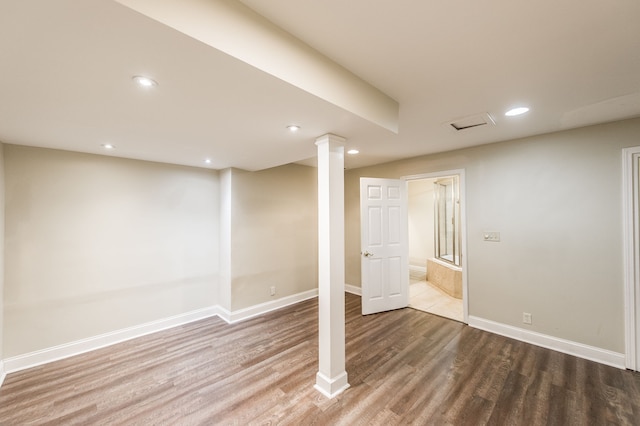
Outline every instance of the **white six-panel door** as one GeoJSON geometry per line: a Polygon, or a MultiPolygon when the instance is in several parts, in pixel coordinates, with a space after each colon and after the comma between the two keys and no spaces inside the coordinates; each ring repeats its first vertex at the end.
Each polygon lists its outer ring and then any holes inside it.
{"type": "Polygon", "coordinates": [[[361,261],[362,283],[362,315],[407,307],[409,288],[408,253],[407,203],[406,184],[405,180],[371,178],[360,178],[361,220],[361,261]]]}

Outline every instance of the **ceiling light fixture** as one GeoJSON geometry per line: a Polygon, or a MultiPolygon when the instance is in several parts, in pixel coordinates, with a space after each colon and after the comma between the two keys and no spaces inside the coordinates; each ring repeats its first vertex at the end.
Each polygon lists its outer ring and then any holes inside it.
{"type": "Polygon", "coordinates": [[[301,127],[297,125],[290,125],[286,128],[291,132],[297,132],[301,127]]]}
{"type": "Polygon", "coordinates": [[[203,161],[207,164],[211,164],[211,159],[207,158],[203,161]]]}
{"type": "Polygon", "coordinates": [[[520,115],[525,113],[529,111],[529,108],[527,107],[519,107],[511,109],[505,113],[505,116],[510,116],[508,117],[520,115]]]}
{"type": "Polygon", "coordinates": [[[105,150],[111,150],[115,149],[115,145],[113,145],[109,143],[106,143],[101,145],[105,150]]]}
{"type": "Polygon", "coordinates": [[[150,88],[158,86],[158,82],[148,77],[136,75],[136,76],[131,77],[137,85],[144,88],[150,88]]]}
{"type": "Polygon", "coordinates": [[[359,150],[355,149],[351,149],[347,151],[347,154],[354,155],[359,153],[359,150]]]}

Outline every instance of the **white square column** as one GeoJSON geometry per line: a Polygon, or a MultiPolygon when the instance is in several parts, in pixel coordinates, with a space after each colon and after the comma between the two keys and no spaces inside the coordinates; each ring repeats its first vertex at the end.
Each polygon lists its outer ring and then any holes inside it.
{"type": "Polygon", "coordinates": [[[319,370],[316,376],[315,388],[331,399],[349,387],[345,365],[345,246],[344,223],[344,151],[345,139],[331,134],[327,134],[317,139],[316,144],[318,148],[318,194],[319,288],[319,370]]]}

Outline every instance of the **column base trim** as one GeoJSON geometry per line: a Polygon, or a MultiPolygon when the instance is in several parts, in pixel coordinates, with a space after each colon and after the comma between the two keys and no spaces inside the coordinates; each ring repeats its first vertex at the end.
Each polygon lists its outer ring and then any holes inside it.
{"type": "Polygon", "coordinates": [[[330,379],[320,372],[316,373],[316,383],[313,387],[328,398],[331,399],[338,395],[344,391],[350,386],[347,380],[347,375],[346,370],[334,378],[330,379]]]}

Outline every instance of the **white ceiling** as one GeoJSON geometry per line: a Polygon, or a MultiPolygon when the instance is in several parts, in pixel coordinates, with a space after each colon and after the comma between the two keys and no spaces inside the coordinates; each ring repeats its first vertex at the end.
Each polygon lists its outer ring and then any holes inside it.
{"type": "Polygon", "coordinates": [[[398,134],[328,101],[111,0],[0,0],[0,141],[218,169],[232,166],[253,171],[314,157],[314,139],[328,132],[348,138],[347,148],[356,147],[362,152],[345,160],[348,168],[632,117],[640,115],[640,3],[636,0],[545,0],[530,2],[507,0],[466,1],[276,0],[245,0],[241,2],[399,103],[398,134]],[[455,132],[442,123],[487,111],[497,124],[455,132]],[[132,84],[132,75],[149,75],[160,83],[155,90],[143,90],[132,84]],[[523,116],[508,118],[502,114],[516,104],[530,106],[531,112],[523,116]],[[285,129],[292,122],[303,127],[293,135],[285,129]],[[107,142],[117,146],[107,154],[100,146],[107,142]],[[204,165],[203,158],[212,158],[211,165],[204,165]]]}

